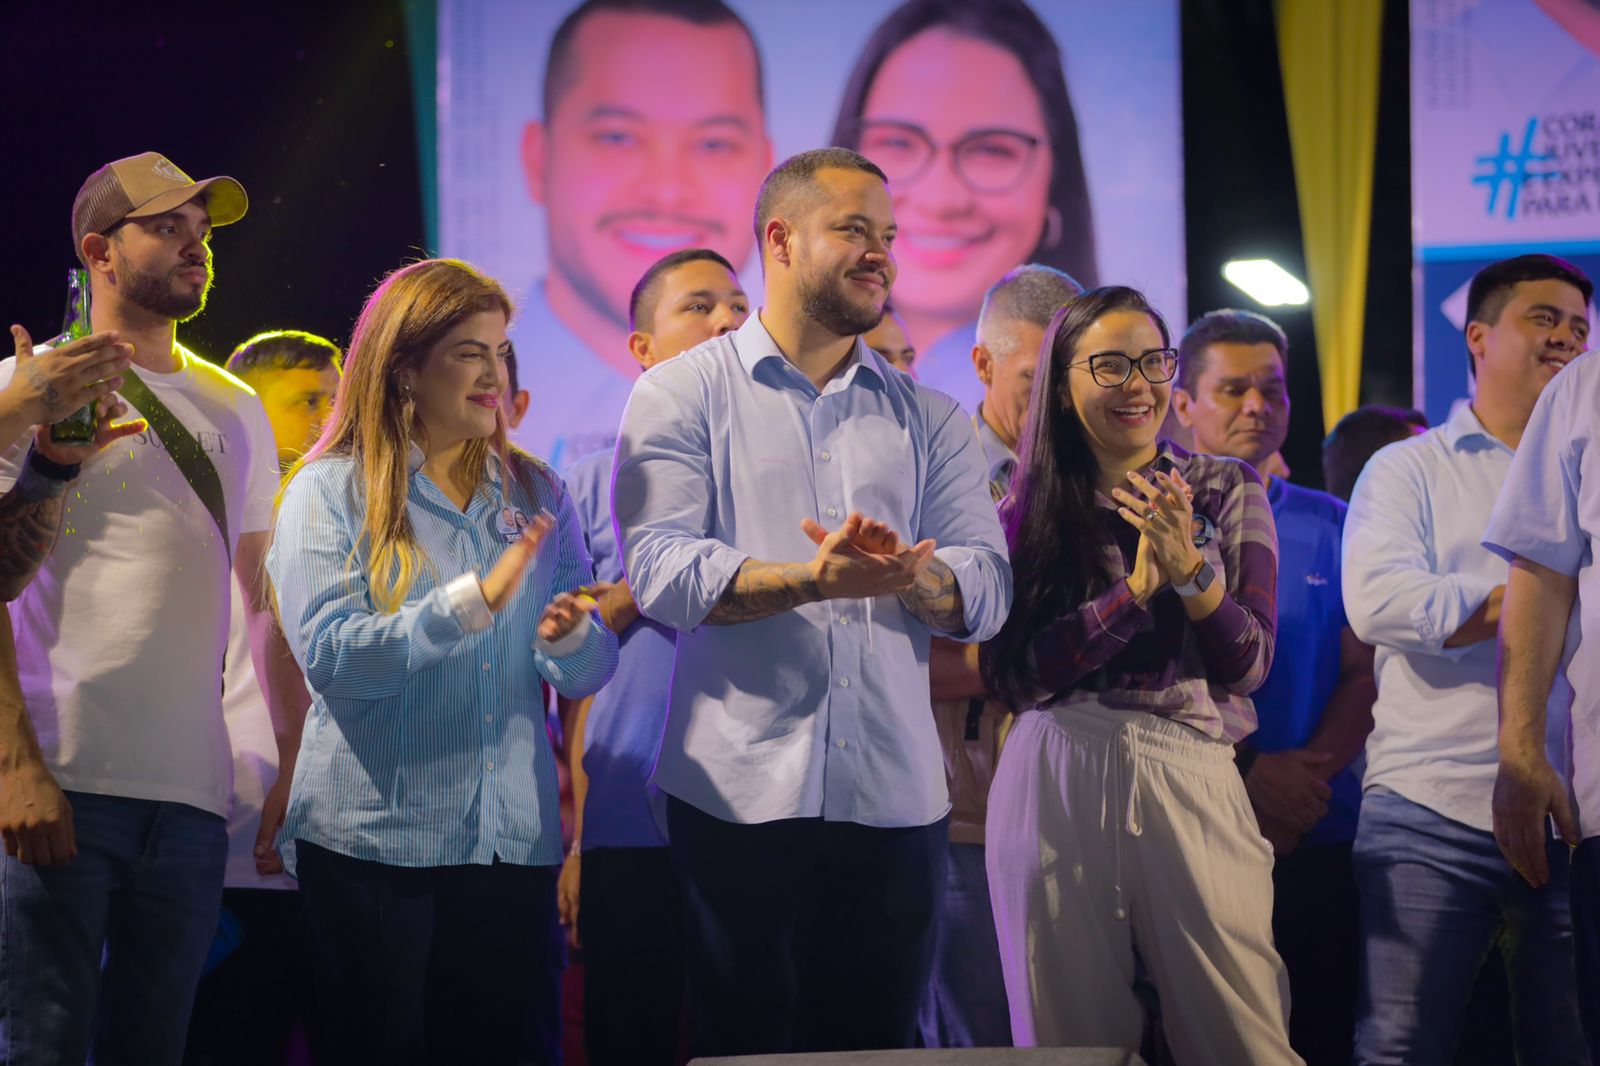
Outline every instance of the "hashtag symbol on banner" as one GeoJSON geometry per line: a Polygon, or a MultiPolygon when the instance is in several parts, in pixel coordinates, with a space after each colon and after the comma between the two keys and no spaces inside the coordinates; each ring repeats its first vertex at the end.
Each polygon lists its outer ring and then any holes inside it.
{"type": "Polygon", "coordinates": [[[1486,171],[1472,177],[1472,183],[1488,186],[1487,213],[1494,215],[1503,190],[1508,192],[1505,203],[1506,218],[1513,219],[1516,215],[1523,186],[1528,180],[1546,179],[1556,175],[1557,171],[1536,171],[1530,168],[1532,164],[1548,162],[1554,159],[1553,155],[1533,152],[1533,141],[1537,128],[1537,118],[1530,118],[1525,128],[1520,151],[1512,152],[1510,145],[1510,133],[1501,131],[1497,154],[1476,157],[1475,162],[1486,171]]]}

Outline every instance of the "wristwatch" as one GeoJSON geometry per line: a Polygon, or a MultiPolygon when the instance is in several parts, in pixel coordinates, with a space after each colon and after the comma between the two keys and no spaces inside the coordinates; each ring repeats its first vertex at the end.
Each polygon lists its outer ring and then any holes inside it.
{"type": "Polygon", "coordinates": [[[68,486],[80,473],[81,464],[59,464],[30,447],[16,481],[26,499],[54,498],[64,494],[68,486]]]}
{"type": "Polygon", "coordinates": [[[1189,579],[1186,583],[1173,586],[1176,593],[1181,597],[1188,598],[1205,592],[1211,585],[1215,578],[1215,571],[1208,561],[1202,560],[1201,565],[1189,579]]]}

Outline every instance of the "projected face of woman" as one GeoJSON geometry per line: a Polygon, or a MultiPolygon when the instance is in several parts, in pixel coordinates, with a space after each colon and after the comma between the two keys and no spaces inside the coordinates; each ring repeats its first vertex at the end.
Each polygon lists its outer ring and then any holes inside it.
{"type": "MultiPolygon", "coordinates": [[[[887,172],[900,234],[895,248],[902,268],[893,292],[896,305],[914,325],[934,319],[951,328],[976,318],[985,290],[1008,270],[1029,258],[1046,228],[1052,170],[1051,149],[1038,96],[1016,56],[993,44],[935,27],[910,38],[887,57],[866,94],[859,149],[887,172]]],[[[912,341],[925,346],[937,337],[915,336],[912,341]]]]}

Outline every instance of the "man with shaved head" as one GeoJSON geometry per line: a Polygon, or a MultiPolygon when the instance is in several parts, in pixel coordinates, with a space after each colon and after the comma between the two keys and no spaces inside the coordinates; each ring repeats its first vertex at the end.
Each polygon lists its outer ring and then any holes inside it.
{"type": "Polygon", "coordinates": [[[981,446],[956,402],[891,369],[860,337],[878,323],[896,274],[893,207],[882,171],[856,152],[832,148],[802,153],[779,165],[762,185],[755,218],[765,277],[765,305],[739,328],[647,372],[636,385],[619,430],[611,501],[626,574],[642,614],[677,630],[666,722],[653,782],[666,793],[672,856],[684,891],[695,1055],[729,1055],[910,1046],[929,973],[947,851],[949,799],[928,701],[927,646],[935,633],[974,643],[997,633],[1010,606],[1010,570],[997,516],[987,500],[981,446]]]}

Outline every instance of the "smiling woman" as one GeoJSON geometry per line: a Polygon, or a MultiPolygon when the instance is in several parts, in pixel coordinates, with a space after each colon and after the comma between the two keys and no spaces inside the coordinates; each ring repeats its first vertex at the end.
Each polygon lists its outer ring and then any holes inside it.
{"type": "Polygon", "coordinates": [[[1046,331],[1012,494],[1002,507],[1017,592],[1007,623],[980,654],[989,689],[1022,711],[1005,742],[989,796],[986,859],[1014,1037],[1019,1045],[1138,1046],[1144,1010],[1130,982],[1137,943],[1162,1001],[1165,1032],[1183,1061],[1299,1063],[1287,1042],[1284,968],[1272,945],[1272,853],[1262,838],[1233,760],[1233,743],[1256,730],[1250,694],[1265,678],[1274,650],[1277,545],[1270,505],[1256,473],[1238,460],[1190,454],[1158,436],[1177,362],[1164,322],[1136,290],[1105,286],[1068,300],[1046,331]]]}
{"type": "Polygon", "coordinates": [[[834,144],[858,149],[887,172],[901,235],[896,250],[903,267],[893,295],[917,348],[925,353],[926,381],[962,399],[974,389],[969,358],[974,323],[986,289],[1018,262],[1036,262],[1062,269],[1087,286],[1095,283],[1095,243],[1076,121],[1055,39],[1023,0],[971,4],[956,0],[908,0],[886,18],[869,39],[848,82],[834,130],[834,144]],[[940,358],[939,341],[950,338],[952,359],[940,358]]]}
{"type": "Polygon", "coordinates": [[[326,1006],[335,1061],[416,1060],[446,1035],[463,1061],[510,1061],[521,1049],[523,1017],[549,967],[561,842],[554,762],[538,697],[541,679],[572,699],[592,694],[611,676],[618,646],[579,590],[594,580],[574,506],[559,478],[538,460],[508,448],[499,402],[510,302],[500,285],[459,260],[429,260],[395,271],[374,291],[358,319],[329,430],[285,480],[268,566],[286,635],[313,694],[279,846],[285,865],[299,876],[319,985],[342,998],[326,1006]],[[375,905],[399,894],[413,907],[375,905]]]}

